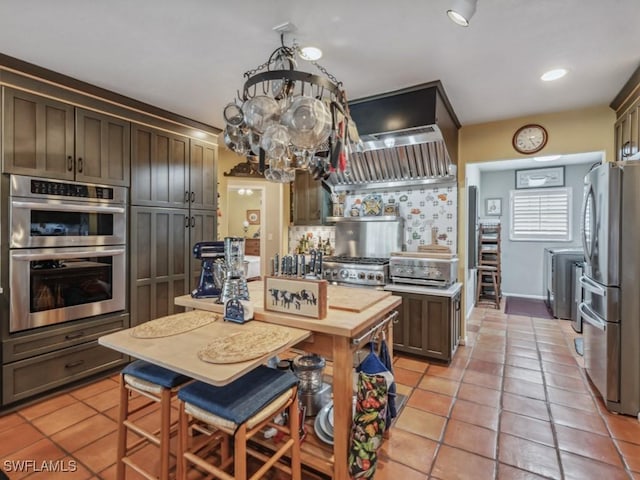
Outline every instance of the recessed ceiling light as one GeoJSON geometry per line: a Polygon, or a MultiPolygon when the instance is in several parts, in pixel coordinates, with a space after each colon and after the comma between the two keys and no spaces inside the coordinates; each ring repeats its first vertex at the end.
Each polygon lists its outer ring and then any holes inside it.
{"type": "Polygon", "coordinates": [[[554,161],[560,158],[562,156],[560,155],[549,155],[545,156],[542,156],[534,157],[534,160],[540,162],[547,162],[554,161]]]}
{"type": "Polygon", "coordinates": [[[304,59],[310,61],[314,61],[320,59],[322,56],[322,52],[319,48],[311,46],[307,46],[300,49],[300,56],[304,59]]]}
{"type": "Polygon", "coordinates": [[[545,72],[540,78],[544,81],[553,81],[559,79],[563,77],[567,74],[567,70],[563,68],[557,68],[559,69],[555,69],[545,72]]]}
{"type": "Polygon", "coordinates": [[[471,18],[475,14],[476,8],[477,0],[451,0],[451,8],[447,10],[447,14],[452,21],[458,25],[467,27],[471,18]]]}

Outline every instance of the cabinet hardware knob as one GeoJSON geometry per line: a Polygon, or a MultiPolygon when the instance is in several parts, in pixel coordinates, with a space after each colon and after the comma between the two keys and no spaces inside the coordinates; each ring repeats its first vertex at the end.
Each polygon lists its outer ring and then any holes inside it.
{"type": "Polygon", "coordinates": [[[79,361],[72,362],[65,364],[65,368],[72,368],[80,366],[84,364],[86,362],[83,360],[77,360],[79,361]]]}
{"type": "Polygon", "coordinates": [[[195,201],[195,192],[191,192],[191,202],[194,203],[195,201]]]}
{"type": "Polygon", "coordinates": [[[185,216],[185,228],[189,228],[189,216],[185,216]]]}
{"type": "Polygon", "coordinates": [[[72,156],[68,156],[67,161],[67,170],[71,172],[73,169],[73,158],[72,156]]]}
{"type": "Polygon", "coordinates": [[[195,227],[195,216],[192,216],[191,219],[191,226],[192,228],[195,227]]]}
{"type": "Polygon", "coordinates": [[[184,202],[187,203],[189,202],[189,191],[185,191],[185,193],[184,202]]]}
{"type": "Polygon", "coordinates": [[[76,333],[65,335],[65,339],[67,340],[71,340],[83,337],[84,335],[85,337],[85,332],[81,331],[76,333]]]}
{"type": "Polygon", "coordinates": [[[83,172],[83,160],[80,156],[80,158],[78,158],[78,172],[81,173],[83,172]]]}

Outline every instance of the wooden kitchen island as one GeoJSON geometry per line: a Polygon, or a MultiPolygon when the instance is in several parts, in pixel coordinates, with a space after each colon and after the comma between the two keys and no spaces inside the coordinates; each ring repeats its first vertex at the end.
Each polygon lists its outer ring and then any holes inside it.
{"type": "MultiPolygon", "coordinates": [[[[268,311],[263,308],[264,283],[261,281],[248,283],[251,301],[254,307],[254,320],[311,331],[311,336],[294,347],[317,354],[333,361],[334,439],[333,449],[313,438],[308,438],[302,445],[302,457],[303,463],[338,480],[349,478],[347,461],[352,413],[353,379],[353,356],[355,351],[370,339],[372,333],[380,328],[384,329],[388,339],[393,338],[391,317],[395,318],[394,312],[401,304],[402,299],[387,292],[328,285],[328,306],[326,319],[316,319],[268,311]]],[[[175,299],[177,305],[214,312],[222,313],[222,306],[209,299],[193,299],[189,294],[175,299]]],[[[391,351],[393,342],[388,342],[391,351]]]]}

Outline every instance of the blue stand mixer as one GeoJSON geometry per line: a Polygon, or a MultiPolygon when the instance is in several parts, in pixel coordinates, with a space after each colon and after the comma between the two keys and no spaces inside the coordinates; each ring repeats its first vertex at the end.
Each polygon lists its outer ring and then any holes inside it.
{"type": "Polygon", "coordinates": [[[225,247],[223,241],[212,241],[208,242],[199,242],[194,245],[193,250],[194,258],[202,260],[202,267],[198,287],[191,292],[192,298],[218,298],[222,292],[223,274],[223,267],[225,255],[225,247]]]}

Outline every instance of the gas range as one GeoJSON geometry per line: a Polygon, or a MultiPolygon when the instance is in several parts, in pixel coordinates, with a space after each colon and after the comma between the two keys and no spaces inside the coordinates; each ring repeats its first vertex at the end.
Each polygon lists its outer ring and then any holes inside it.
{"type": "Polygon", "coordinates": [[[382,288],[388,282],[389,276],[389,258],[383,258],[359,257],[343,256],[324,257],[323,266],[323,278],[335,284],[367,287],[382,288]]]}

